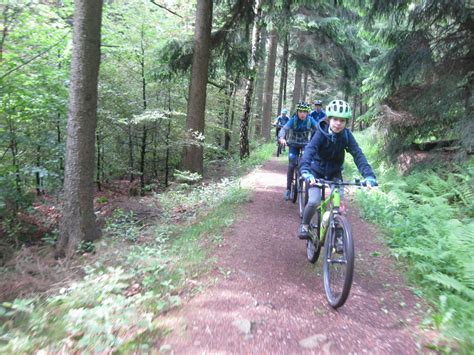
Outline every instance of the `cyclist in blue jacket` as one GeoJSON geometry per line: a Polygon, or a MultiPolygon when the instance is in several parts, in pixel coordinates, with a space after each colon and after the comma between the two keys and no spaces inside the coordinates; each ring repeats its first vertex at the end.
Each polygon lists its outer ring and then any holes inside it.
{"type": "Polygon", "coordinates": [[[314,109],[310,114],[316,122],[318,122],[326,118],[327,117],[325,112],[322,108],[322,104],[323,104],[321,100],[316,100],[313,102],[314,108],[314,109]]]}
{"type": "Polygon", "coordinates": [[[339,100],[332,100],[325,110],[328,116],[329,123],[324,120],[320,121],[318,125],[318,129],[305,149],[300,165],[301,176],[305,179],[310,186],[308,190],[308,202],[304,209],[302,222],[298,230],[298,237],[301,239],[309,239],[308,226],[313,216],[321,202],[321,193],[320,188],[313,186],[319,178],[327,180],[342,180],[342,171],[346,150],[353,156],[356,165],[359,171],[365,179],[365,183],[369,188],[377,185],[375,175],[365,156],[356,141],[352,133],[345,127],[352,114],[350,107],[345,101],[339,100]]]}
{"type": "Polygon", "coordinates": [[[278,136],[279,132],[284,125],[289,121],[288,112],[289,112],[287,108],[283,108],[281,111],[281,115],[276,118],[273,124],[276,126],[276,136],[278,140],[278,136]]]}
{"type": "Polygon", "coordinates": [[[288,152],[289,162],[287,176],[287,187],[284,196],[285,200],[289,200],[290,194],[291,183],[297,163],[297,158],[301,152],[308,143],[310,139],[312,130],[316,129],[316,121],[309,115],[310,105],[302,101],[297,104],[296,112],[290,119],[286,125],[280,130],[278,138],[280,143],[284,145],[286,144],[290,147],[288,152]],[[288,131],[288,142],[284,139],[288,131]]]}

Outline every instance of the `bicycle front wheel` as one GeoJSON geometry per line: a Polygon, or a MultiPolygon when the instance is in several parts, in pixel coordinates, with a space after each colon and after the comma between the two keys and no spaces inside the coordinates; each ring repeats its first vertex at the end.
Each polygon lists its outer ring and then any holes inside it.
{"type": "Polygon", "coordinates": [[[308,261],[314,264],[318,259],[320,255],[321,249],[321,243],[319,238],[320,212],[316,210],[316,212],[311,221],[310,220],[311,239],[307,240],[306,247],[307,257],[308,261]]]}
{"type": "Polygon", "coordinates": [[[277,152],[276,156],[279,157],[281,155],[282,151],[282,145],[278,143],[277,144],[277,152]]]}
{"type": "Polygon", "coordinates": [[[343,216],[339,214],[334,214],[325,242],[324,259],[323,264],[324,286],[327,299],[329,304],[335,309],[341,307],[346,301],[349,295],[352,283],[354,268],[354,247],[351,229],[347,219],[343,216]]]}
{"type": "Polygon", "coordinates": [[[295,203],[296,203],[298,196],[298,181],[299,175],[297,171],[297,168],[295,168],[295,170],[293,174],[293,178],[292,180],[290,197],[292,202],[295,203]]]}

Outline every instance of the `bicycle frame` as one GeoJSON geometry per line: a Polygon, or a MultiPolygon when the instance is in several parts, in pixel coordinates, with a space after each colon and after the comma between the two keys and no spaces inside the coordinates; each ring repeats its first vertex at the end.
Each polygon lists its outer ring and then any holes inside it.
{"type": "MultiPolygon", "coordinates": [[[[322,244],[324,244],[327,230],[330,224],[328,223],[324,228],[322,218],[325,212],[330,212],[329,221],[331,221],[334,212],[334,208],[339,208],[341,200],[340,191],[340,185],[334,185],[329,187],[331,190],[329,196],[322,201],[319,212],[320,214],[319,227],[319,238],[322,244]]],[[[323,197],[326,187],[324,183],[321,188],[321,194],[323,197]]]]}

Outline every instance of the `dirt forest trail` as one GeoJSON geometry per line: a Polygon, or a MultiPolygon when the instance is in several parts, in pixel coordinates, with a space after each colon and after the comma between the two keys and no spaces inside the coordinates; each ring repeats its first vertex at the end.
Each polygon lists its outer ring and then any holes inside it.
{"type": "Polygon", "coordinates": [[[409,291],[387,250],[378,239],[376,229],[361,219],[351,202],[347,201],[349,212],[348,217],[353,229],[356,255],[354,281],[350,296],[345,305],[336,311],[327,304],[323,287],[321,259],[314,266],[306,260],[305,243],[297,239],[296,232],[299,222],[296,205],[283,201],[283,189],[286,179],[286,157],[273,159],[243,179],[242,184],[254,190],[251,201],[245,205],[232,226],[224,235],[224,242],[217,255],[218,260],[213,272],[199,283],[207,284],[201,293],[184,301],[181,308],[166,315],[160,322],[171,331],[155,346],[175,354],[206,353],[232,354],[239,353],[274,353],[285,354],[304,353],[327,354],[367,353],[378,354],[412,354],[422,352],[428,336],[417,326],[423,318],[424,310],[420,300],[409,291]]]}

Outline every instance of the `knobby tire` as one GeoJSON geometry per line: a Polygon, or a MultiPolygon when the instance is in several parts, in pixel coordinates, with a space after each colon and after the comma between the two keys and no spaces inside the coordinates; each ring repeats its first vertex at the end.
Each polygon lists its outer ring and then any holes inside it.
{"type": "Polygon", "coordinates": [[[298,168],[296,167],[294,172],[293,174],[293,178],[291,188],[291,201],[294,203],[296,203],[298,196],[298,181],[299,175],[297,170],[298,168]]]}
{"type": "Polygon", "coordinates": [[[306,241],[306,248],[307,258],[310,263],[315,264],[318,259],[320,255],[321,249],[321,244],[319,238],[319,234],[320,214],[318,210],[313,217],[310,223],[311,231],[311,239],[306,241]]]}
{"type": "Polygon", "coordinates": [[[354,247],[351,229],[349,224],[346,218],[339,214],[334,214],[333,219],[330,223],[330,228],[327,234],[324,247],[323,274],[324,282],[324,286],[328,303],[335,309],[341,307],[346,301],[349,295],[352,284],[354,268],[354,247]],[[335,233],[336,228],[343,228],[343,254],[337,254],[335,246],[335,233]],[[336,281],[335,278],[339,269],[344,269],[344,275],[341,280],[336,281]]]}

